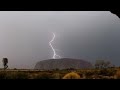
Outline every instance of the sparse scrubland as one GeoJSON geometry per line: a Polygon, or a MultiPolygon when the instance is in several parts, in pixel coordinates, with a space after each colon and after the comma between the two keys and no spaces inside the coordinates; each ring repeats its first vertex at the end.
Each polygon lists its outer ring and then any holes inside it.
{"type": "Polygon", "coordinates": [[[74,70],[69,69],[59,70],[60,69],[52,70],[16,70],[18,69],[10,70],[11,69],[5,70],[0,70],[0,79],[120,79],[120,68],[106,68],[102,69],[76,69],[78,70],[74,69],[74,70]]]}
{"type": "Polygon", "coordinates": [[[7,58],[3,58],[3,64],[4,68],[2,69],[0,69],[0,79],[120,79],[120,67],[115,67],[115,65],[111,64],[111,62],[103,60],[96,60],[95,66],[90,63],[86,61],[77,59],[72,59],[66,58],[57,60],[53,60],[53,59],[41,61],[36,64],[34,69],[33,70],[27,69],[15,69],[17,68],[11,69],[7,69],[8,67],[7,62],[8,64],[8,60],[7,58]]]}

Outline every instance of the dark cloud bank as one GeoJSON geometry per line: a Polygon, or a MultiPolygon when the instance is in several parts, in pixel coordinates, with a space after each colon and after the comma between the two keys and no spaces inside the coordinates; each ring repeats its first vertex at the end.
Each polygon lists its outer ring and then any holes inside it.
{"type": "MultiPolygon", "coordinates": [[[[96,59],[103,59],[111,61],[112,63],[116,65],[120,65],[120,39],[120,20],[117,16],[113,14],[108,11],[95,11],[91,12],[83,11],[69,11],[71,12],[63,11],[65,12],[59,11],[47,11],[49,12],[43,11],[23,11],[15,12],[17,11],[2,12],[1,10],[0,15],[0,59],[2,60],[3,57],[7,57],[9,60],[9,67],[12,68],[33,68],[37,61],[53,58],[52,57],[53,53],[49,45],[49,41],[51,40],[52,36],[52,32],[55,32],[56,36],[53,47],[57,49],[56,51],[61,57],[66,58],[78,58],[86,60],[91,62],[95,62],[96,59]]],[[[0,63],[0,67],[2,67],[2,63],[0,63]]]]}

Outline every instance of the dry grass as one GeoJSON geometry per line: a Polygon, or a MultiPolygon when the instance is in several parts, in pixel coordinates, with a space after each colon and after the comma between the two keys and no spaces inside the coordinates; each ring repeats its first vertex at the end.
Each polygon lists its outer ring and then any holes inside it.
{"type": "Polygon", "coordinates": [[[80,79],[80,75],[74,72],[72,72],[67,74],[62,78],[65,79],[80,79]]]}
{"type": "Polygon", "coordinates": [[[73,71],[65,70],[56,70],[58,71],[54,70],[48,71],[32,70],[7,70],[3,71],[5,70],[0,70],[0,79],[120,79],[120,69],[118,68],[109,68],[107,69],[84,69],[74,70],[74,73],[73,71]]]}
{"type": "Polygon", "coordinates": [[[117,71],[115,75],[115,79],[120,79],[120,69],[118,70],[117,71]]]}

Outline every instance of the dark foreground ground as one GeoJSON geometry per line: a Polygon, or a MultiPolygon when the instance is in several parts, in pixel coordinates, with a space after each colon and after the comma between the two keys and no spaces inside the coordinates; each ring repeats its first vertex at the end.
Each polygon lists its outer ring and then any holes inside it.
{"type": "Polygon", "coordinates": [[[0,79],[119,79],[120,77],[120,68],[110,68],[106,69],[82,69],[74,70],[76,69],[72,70],[71,69],[61,70],[57,70],[59,69],[53,70],[35,70],[21,69],[17,70],[19,69],[11,69],[5,70],[1,69],[0,72],[0,79]]]}

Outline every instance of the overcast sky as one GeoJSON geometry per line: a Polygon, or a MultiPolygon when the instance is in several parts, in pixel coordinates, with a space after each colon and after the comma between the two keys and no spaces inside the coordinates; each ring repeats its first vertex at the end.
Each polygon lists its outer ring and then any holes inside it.
{"type": "Polygon", "coordinates": [[[8,66],[9,64],[9,68],[33,68],[36,63],[37,62],[41,60],[50,59],[52,58],[53,52],[50,46],[49,47],[49,42],[52,38],[52,33],[53,31],[56,35],[53,45],[56,50],[57,54],[61,56],[63,58],[74,58],[83,59],[88,61],[93,62],[97,59],[103,59],[111,61],[112,63],[116,65],[120,65],[120,19],[115,15],[108,11],[0,11],[0,64],[0,68],[2,68],[2,58],[7,57],[9,61],[8,66]]]}

